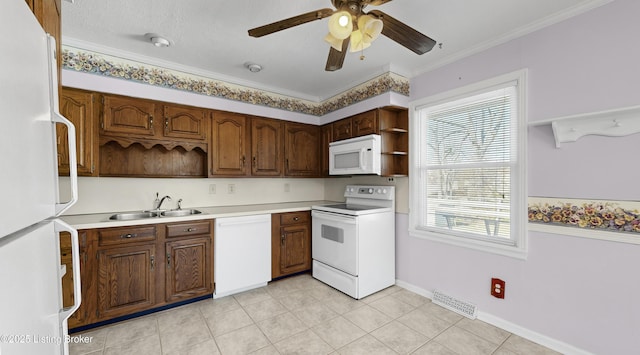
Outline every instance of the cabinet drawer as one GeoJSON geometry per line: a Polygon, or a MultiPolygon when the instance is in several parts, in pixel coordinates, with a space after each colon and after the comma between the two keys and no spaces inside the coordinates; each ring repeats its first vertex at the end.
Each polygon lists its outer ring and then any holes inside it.
{"type": "Polygon", "coordinates": [[[210,221],[204,222],[192,222],[166,225],[166,237],[175,237],[195,235],[210,234],[210,221]]]}
{"type": "Polygon", "coordinates": [[[299,224],[304,223],[308,223],[310,219],[310,212],[308,211],[300,211],[302,212],[297,212],[285,213],[281,214],[280,219],[281,226],[282,225],[299,224]]]}
{"type": "Polygon", "coordinates": [[[129,227],[119,228],[112,228],[99,231],[99,246],[119,245],[126,243],[131,243],[151,241],[156,239],[156,226],[150,226],[148,227],[139,227],[133,228],[129,227]]]}

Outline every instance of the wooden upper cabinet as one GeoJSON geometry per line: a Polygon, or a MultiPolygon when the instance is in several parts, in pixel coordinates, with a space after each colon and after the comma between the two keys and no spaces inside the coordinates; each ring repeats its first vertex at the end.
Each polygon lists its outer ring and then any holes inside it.
{"type": "Polygon", "coordinates": [[[353,132],[352,137],[357,137],[370,134],[375,134],[379,133],[378,119],[377,110],[372,110],[353,116],[352,117],[352,128],[353,132]]]}
{"type": "Polygon", "coordinates": [[[145,136],[149,137],[154,136],[154,115],[156,107],[156,103],[152,101],[135,98],[107,95],[103,95],[103,115],[101,127],[101,133],[105,134],[126,135],[145,136]]]}
{"type": "Polygon", "coordinates": [[[282,176],[282,157],[283,155],[282,122],[277,120],[262,118],[251,118],[252,174],[254,176],[282,176]]]}
{"type": "Polygon", "coordinates": [[[163,104],[164,124],[164,137],[183,139],[205,140],[207,136],[207,111],[199,108],[163,104]]]}
{"type": "Polygon", "coordinates": [[[332,135],[332,141],[337,141],[360,136],[379,133],[378,114],[378,110],[371,110],[332,123],[333,130],[332,135]]]}
{"type": "Polygon", "coordinates": [[[221,112],[215,111],[212,117],[210,150],[211,160],[211,175],[216,176],[244,176],[250,173],[248,161],[249,157],[249,131],[248,118],[243,115],[225,112],[221,112]]]}
{"type": "Polygon", "coordinates": [[[319,146],[319,126],[287,122],[285,122],[285,176],[301,176],[314,177],[319,176],[319,156],[318,152],[319,146]]]}
{"type": "Polygon", "coordinates": [[[27,4],[35,16],[46,33],[50,34],[56,41],[56,55],[58,79],[58,92],[61,92],[62,86],[61,74],[62,60],[62,56],[61,45],[62,41],[61,20],[61,0],[26,0],[27,4]]]}
{"type": "MultiPolygon", "coordinates": [[[[98,109],[95,99],[97,94],[81,90],[67,88],[63,88],[61,94],[60,113],[74,124],[76,132],[76,141],[77,169],[78,175],[87,176],[93,176],[97,175],[96,169],[98,156],[97,133],[97,125],[98,109]]],[[[69,158],[67,129],[65,125],[56,124],[57,134],[58,167],[60,175],[69,175],[69,158]]]]}
{"type": "Polygon", "coordinates": [[[350,138],[352,137],[352,118],[346,118],[332,123],[333,131],[333,141],[337,141],[350,138]]]}
{"type": "Polygon", "coordinates": [[[331,123],[321,127],[320,134],[320,150],[319,154],[320,164],[320,172],[321,176],[325,177],[329,176],[329,144],[333,141],[332,136],[333,131],[331,123]]]}

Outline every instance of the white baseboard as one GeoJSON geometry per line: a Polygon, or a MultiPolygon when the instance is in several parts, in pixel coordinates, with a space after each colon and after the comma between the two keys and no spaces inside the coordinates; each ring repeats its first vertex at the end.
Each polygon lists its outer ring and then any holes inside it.
{"type": "MultiPolygon", "coordinates": [[[[477,319],[502,329],[516,335],[544,346],[560,353],[570,355],[593,355],[592,353],[536,332],[523,327],[488,313],[478,310],[477,319]]],[[[400,280],[396,280],[396,286],[403,288],[430,299],[433,297],[433,292],[421,288],[400,280]]]]}

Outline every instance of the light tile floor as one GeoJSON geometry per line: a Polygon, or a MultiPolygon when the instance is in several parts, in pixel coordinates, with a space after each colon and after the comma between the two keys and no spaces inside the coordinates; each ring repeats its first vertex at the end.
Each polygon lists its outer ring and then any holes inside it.
{"type": "Polygon", "coordinates": [[[478,320],[470,320],[431,303],[428,299],[395,285],[361,300],[355,300],[307,275],[300,275],[270,283],[268,286],[215,300],[209,299],[89,331],[81,335],[93,337],[89,344],[70,344],[71,355],[126,354],[144,355],[151,354],[318,354],[430,354],[453,355],[492,354],[500,355],[525,354],[559,354],[551,350],[478,320]]]}

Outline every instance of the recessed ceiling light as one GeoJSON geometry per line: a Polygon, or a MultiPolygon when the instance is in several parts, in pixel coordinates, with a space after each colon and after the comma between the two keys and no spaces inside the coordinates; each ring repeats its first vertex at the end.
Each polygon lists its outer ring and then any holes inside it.
{"type": "Polygon", "coordinates": [[[254,63],[248,62],[247,62],[243,64],[248,70],[254,73],[260,72],[262,70],[262,66],[259,65],[254,63]]]}
{"type": "Polygon", "coordinates": [[[158,47],[167,47],[172,46],[173,42],[167,38],[155,33],[148,33],[143,36],[155,46],[158,47]]]}

